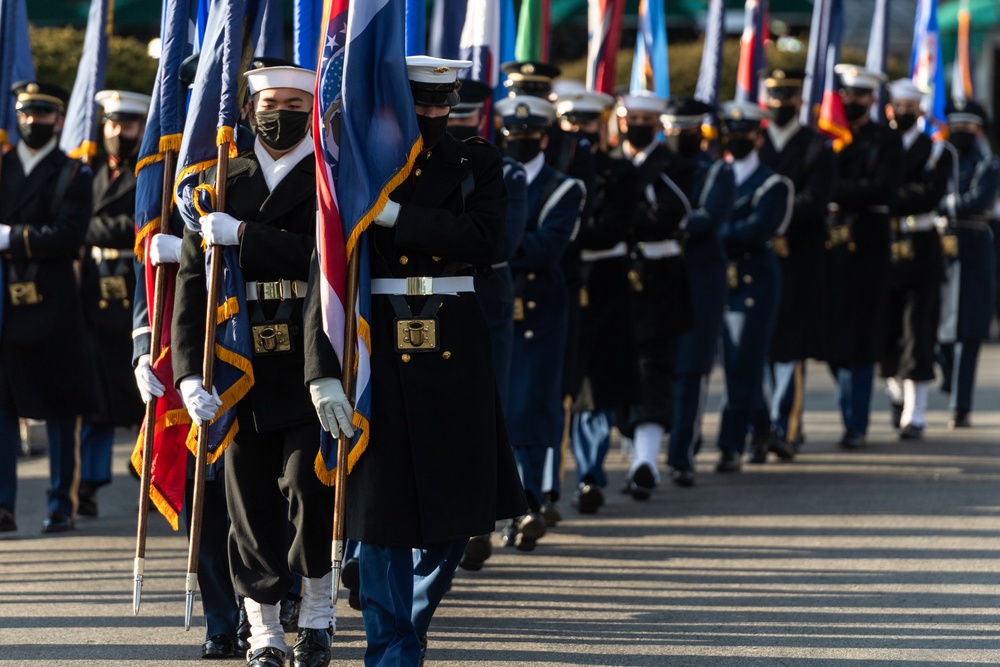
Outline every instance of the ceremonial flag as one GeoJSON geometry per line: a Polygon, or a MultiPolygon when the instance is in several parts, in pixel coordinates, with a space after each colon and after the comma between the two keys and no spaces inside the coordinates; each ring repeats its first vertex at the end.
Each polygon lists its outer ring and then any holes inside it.
{"type": "Polygon", "coordinates": [[[60,139],[60,149],[72,158],[88,160],[97,153],[98,105],[95,101],[95,94],[104,87],[108,48],[113,26],[113,6],[110,0],[92,0],[82,52],[60,139]]]}
{"type": "MultiPolygon", "coordinates": [[[[235,157],[234,130],[246,82],[242,75],[247,69],[260,28],[260,6],[256,0],[217,0],[211,7],[184,128],[174,185],[177,206],[187,226],[196,230],[201,212],[215,206],[215,202],[198,197],[195,190],[202,172],[217,164],[218,147],[228,147],[230,157],[235,157]]],[[[223,403],[211,424],[208,451],[208,463],[216,461],[240,429],[233,407],[253,386],[252,353],[248,315],[245,311],[245,289],[237,248],[226,246],[221,254],[224,262],[218,304],[213,384],[223,403]]],[[[192,424],[187,443],[192,452],[196,452],[198,427],[192,424]]],[[[210,271],[211,253],[206,253],[206,276],[210,271]]]]}
{"type": "Polygon", "coordinates": [[[694,98],[708,105],[718,106],[721,71],[723,55],[725,0],[709,0],[702,56],[694,98]]]}
{"type": "MultiPolygon", "coordinates": [[[[866,59],[865,68],[872,71],[886,73],[887,66],[889,30],[888,15],[890,0],[875,0],[875,4],[866,59]]],[[[881,123],[885,120],[885,109],[886,97],[884,93],[884,86],[880,85],[878,89],[873,92],[875,100],[870,110],[870,116],[873,121],[881,123]]]]}
{"type": "Polygon", "coordinates": [[[839,93],[836,74],[834,69],[839,60],[843,28],[843,0],[816,0],[813,10],[803,92],[804,99],[800,119],[802,124],[833,138],[833,148],[838,151],[852,140],[850,129],[839,93]]]}
{"type": "Polygon", "coordinates": [[[660,97],[667,98],[670,94],[667,40],[663,3],[659,0],[640,0],[638,11],[638,29],[630,85],[630,92],[651,91],[660,97]]]}
{"type": "Polygon", "coordinates": [[[614,96],[616,83],[616,67],[621,35],[622,22],[625,5],[625,0],[589,0],[588,15],[589,38],[586,83],[587,88],[614,96]]]}
{"type": "Polygon", "coordinates": [[[405,55],[426,55],[426,0],[406,0],[405,15],[406,28],[405,47],[405,55]]]}
{"type": "Polygon", "coordinates": [[[964,103],[974,98],[974,92],[971,68],[970,37],[971,23],[971,17],[968,0],[961,0],[957,15],[957,25],[958,29],[956,51],[952,72],[951,96],[956,103],[964,103]]]}
{"type": "Polygon", "coordinates": [[[550,26],[550,0],[522,0],[518,19],[515,52],[515,60],[520,61],[548,62],[549,58],[550,26]]]}
{"type": "Polygon", "coordinates": [[[925,123],[925,132],[937,138],[946,138],[946,121],[945,117],[946,95],[942,61],[940,55],[940,37],[937,18],[937,0],[918,0],[915,22],[910,71],[911,78],[915,84],[924,94],[925,123]]]}
{"type": "Polygon", "coordinates": [[[0,154],[7,147],[16,143],[18,137],[14,98],[10,92],[12,85],[18,81],[35,79],[35,77],[29,38],[27,15],[25,0],[0,0],[0,103],[0,154]]]}
{"type": "Polygon", "coordinates": [[[484,82],[496,88],[500,80],[500,65],[503,60],[501,53],[501,45],[503,25],[501,19],[501,3],[497,0],[469,0],[463,11],[464,21],[459,46],[459,51],[450,57],[471,60],[472,66],[460,73],[460,77],[484,82]]]}
{"type": "MultiPolygon", "coordinates": [[[[447,59],[459,59],[467,12],[467,5],[473,4],[474,0],[435,0],[433,9],[428,55],[447,59]]],[[[496,27],[499,28],[499,17],[496,22],[496,27]]]]}
{"type": "Polygon", "coordinates": [[[323,0],[294,0],[294,11],[293,34],[295,62],[302,67],[312,70],[316,69],[318,54],[317,46],[320,42],[320,31],[323,19],[323,0]]]}
{"type": "Polygon", "coordinates": [[[766,65],[764,42],[768,35],[766,20],[766,0],[746,0],[744,12],[744,29],[741,39],[740,58],[737,74],[735,100],[761,102],[760,72],[766,65]]]}
{"type": "MultiPolygon", "coordinates": [[[[318,286],[322,305],[323,328],[343,366],[345,343],[346,276],[349,257],[360,252],[360,277],[356,301],[357,327],[356,333],[355,432],[347,458],[349,473],[368,445],[371,412],[370,339],[371,309],[368,227],[384,207],[390,192],[407,177],[422,146],[410,89],[404,54],[405,0],[332,0],[328,15],[313,114],[313,132],[316,145],[318,202],[317,251],[321,275],[318,286]]],[[[317,475],[327,484],[334,483],[337,458],[336,442],[324,431],[316,466],[317,475]]]]}
{"type": "Polygon", "coordinates": [[[261,22],[260,35],[254,53],[254,57],[273,57],[284,58],[284,24],[281,5],[281,0],[258,0],[262,3],[261,14],[261,22]]]}
{"type": "MultiPolygon", "coordinates": [[[[167,151],[175,152],[180,149],[186,91],[182,90],[178,74],[181,62],[194,50],[188,28],[197,18],[197,0],[164,0],[161,27],[161,54],[144,133],[138,155],[135,198],[136,254],[141,263],[146,258],[150,240],[160,229],[164,176],[164,159],[167,151]]],[[[191,419],[174,385],[170,344],[170,324],[172,319],[174,287],[177,265],[164,265],[165,302],[160,333],[161,352],[152,362],[152,371],[165,387],[164,397],[157,398],[152,450],[150,500],[174,530],[178,530],[178,516],[183,505],[187,466],[186,440],[190,429],[191,419]]],[[[144,285],[145,305],[154,304],[155,269],[149,262],[141,266],[140,283],[144,285]]],[[[131,459],[133,466],[141,475],[144,442],[147,434],[141,429],[131,459]]],[[[148,326],[153,327],[152,312],[146,308],[148,326]]]]}

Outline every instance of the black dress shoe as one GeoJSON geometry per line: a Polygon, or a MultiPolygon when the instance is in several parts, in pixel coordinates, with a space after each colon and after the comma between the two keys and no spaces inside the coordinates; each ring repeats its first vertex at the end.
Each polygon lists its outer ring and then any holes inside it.
{"type": "Polygon", "coordinates": [[[597,484],[589,483],[581,483],[574,495],[573,504],[581,514],[595,514],[604,503],[604,497],[603,492],[597,484]]]}
{"type": "Polygon", "coordinates": [[[741,472],[741,457],[740,453],[734,450],[721,450],[720,458],[715,468],[716,472],[724,473],[737,472],[741,472]]]}
{"type": "Polygon", "coordinates": [[[767,442],[768,451],[774,453],[780,460],[787,461],[793,460],[795,456],[795,448],[783,438],[775,434],[771,434],[767,442]]]}
{"type": "Polygon", "coordinates": [[[865,436],[847,430],[840,441],[839,446],[844,449],[853,450],[857,450],[865,447],[865,436]]]}
{"type": "Polygon", "coordinates": [[[948,423],[948,428],[951,430],[962,428],[971,428],[971,423],[968,411],[962,410],[956,410],[952,416],[948,423]]]}
{"type": "Polygon", "coordinates": [[[505,546],[512,546],[521,551],[533,551],[539,538],[545,535],[546,529],[544,519],[540,513],[530,513],[510,521],[501,536],[501,544],[505,546]]]}
{"type": "Polygon", "coordinates": [[[419,636],[418,640],[421,646],[420,659],[417,667],[424,667],[425,663],[426,654],[427,646],[427,636],[419,636]]]}
{"type": "Polygon", "coordinates": [[[0,532],[13,532],[18,530],[13,512],[5,507],[0,507],[0,532]]]}
{"type": "Polygon", "coordinates": [[[236,629],[235,648],[241,656],[245,656],[250,648],[249,639],[251,636],[251,628],[246,612],[244,598],[240,597],[238,624],[236,629]]]}
{"type": "Polygon", "coordinates": [[[671,480],[677,485],[681,487],[691,487],[695,485],[695,473],[691,470],[684,470],[674,469],[671,473],[671,480]]]}
{"type": "Polygon", "coordinates": [[[555,527],[563,518],[559,509],[556,503],[551,501],[547,501],[540,507],[540,513],[544,520],[547,527],[555,527]]]}
{"type": "Polygon", "coordinates": [[[804,433],[800,430],[796,436],[791,442],[793,449],[796,453],[800,452],[806,440],[804,433]]]}
{"type": "Polygon", "coordinates": [[[894,429],[898,429],[901,427],[901,423],[904,406],[902,403],[890,402],[890,423],[894,429]]]}
{"type": "Polygon", "coordinates": [[[236,653],[234,640],[230,637],[224,634],[220,634],[209,638],[202,646],[202,659],[221,659],[232,658],[236,653]]]}
{"type": "Polygon", "coordinates": [[[644,463],[639,466],[626,480],[625,484],[628,492],[632,495],[633,499],[640,501],[648,500],[654,487],[656,486],[655,475],[652,469],[649,465],[644,463]]]}
{"type": "Polygon", "coordinates": [[[922,439],[925,426],[912,423],[902,427],[898,435],[900,440],[918,440],[922,439]]]}
{"type": "Polygon", "coordinates": [[[43,522],[42,527],[42,533],[56,533],[74,530],[75,526],[72,517],[60,512],[51,512],[43,522]]]}
{"type": "Polygon", "coordinates": [[[252,652],[248,657],[247,667],[285,667],[285,653],[276,647],[266,646],[252,652]]]}
{"type": "Polygon", "coordinates": [[[327,667],[331,661],[330,634],[327,629],[316,629],[304,628],[299,630],[298,637],[292,652],[292,667],[327,667]]]}
{"type": "Polygon", "coordinates": [[[294,632],[298,630],[299,605],[300,601],[297,597],[291,596],[287,596],[280,602],[279,611],[279,621],[285,632],[294,632]]]}
{"type": "Polygon", "coordinates": [[[492,555],[492,551],[491,534],[471,537],[467,544],[462,558],[459,563],[459,567],[468,571],[478,571],[482,569],[483,565],[492,555]]]}
{"type": "Polygon", "coordinates": [[[358,558],[348,558],[343,565],[341,573],[341,582],[344,587],[348,589],[349,594],[348,601],[350,607],[356,610],[361,610],[360,595],[360,570],[358,558]]]}
{"type": "Polygon", "coordinates": [[[750,464],[762,464],[766,463],[769,447],[767,439],[759,438],[754,438],[749,445],[747,452],[747,462],[750,464]]]}
{"type": "Polygon", "coordinates": [[[98,516],[98,512],[96,494],[96,488],[86,484],[81,483],[78,493],[78,501],[77,514],[81,516],[94,517],[98,516]]]}

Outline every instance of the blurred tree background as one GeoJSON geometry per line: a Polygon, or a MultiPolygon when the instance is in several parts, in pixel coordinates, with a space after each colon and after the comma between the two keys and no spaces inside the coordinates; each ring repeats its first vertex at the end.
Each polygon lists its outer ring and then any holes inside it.
{"type": "MultiPolygon", "coordinates": [[[[67,90],[72,90],[82,52],[85,34],[84,30],[70,27],[42,27],[30,26],[30,33],[32,53],[38,80],[60,85],[67,90]]],[[[109,46],[105,88],[126,90],[147,94],[151,93],[159,61],[149,56],[146,44],[133,37],[112,36],[109,46]]]]}

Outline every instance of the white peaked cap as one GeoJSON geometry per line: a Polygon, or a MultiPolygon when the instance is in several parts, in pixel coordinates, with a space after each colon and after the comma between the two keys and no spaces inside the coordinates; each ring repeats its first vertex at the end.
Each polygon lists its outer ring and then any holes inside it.
{"type": "Polygon", "coordinates": [[[584,82],[574,79],[557,79],[552,82],[552,95],[557,98],[561,98],[573,94],[586,91],[586,86],[584,82]]]}
{"type": "Polygon", "coordinates": [[[565,95],[561,95],[557,98],[556,107],[556,113],[560,116],[571,112],[586,113],[601,113],[613,106],[615,101],[613,97],[604,93],[584,90],[565,95]]]}
{"type": "Polygon", "coordinates": [[[911,79],[905,78],[894,81],[889,84],[890,95],[892,100],[901,100],[920,101],[924,98],[921,91],[911,79]]]}
{"type": "Polygon", "coordinates": [[[467,60],[452,60],[420,55],[406,57],[406,62],[409,80],[418,83],[444,84],[453,83],[457,80],[459,72],[472,67],[472,62],[467,60]]]}
{"type": "Polygon", "coordinates": [[[870,70],[860,66],[851,64],[839,64],[834,67],[835,71],[840,77],[843,86],[866,89],[874,91],[883,83],[888,79],[883,73],[870,70]]]}
{"type": "Polygon", "coordinates": [[[645,111],[654,112],[660,114],[665,110],[666,104],[666,99],[660,97],[649,91],[637,91],[621,97],[621,104],[626,110],[637,111],[645,111]]]}
{"type": "Polygon", "coordinates": [[[244,74],[248,83],[250,96],[264,90],[279,88],[288,88],[300,90],[312,95],[315,89],[316,79],[316,71],[294,66],[276,66],[250,70],[244,74]]]}
{"type": "Polygon", "coordinates": [[[105,114],[124,113],[146,116],[150,107],[151,96],[127,91],[113,90],[103,90],[95,94],[95,102],[102,106],[105,114]]]}

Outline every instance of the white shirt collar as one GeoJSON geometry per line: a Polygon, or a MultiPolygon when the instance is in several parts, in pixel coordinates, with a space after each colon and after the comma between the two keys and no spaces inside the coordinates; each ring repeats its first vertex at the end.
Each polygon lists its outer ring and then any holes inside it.
{"type": "Polygon", "coordinates": [[[779,127],[776,123],[772,122],[768,124],[767,131],[772,143],[777,151],[782,152],[788,143],[801,127],[799,120],[794,118],[783,127],[779,127]]]}
{"type": "Polygon", "coordinates": [[[758,150],[754,150],[744,158],[740,160],[733,160],[732,163],[736,186],[742,185],[757,169],[760,165],[758,150]]]}
{"type": "Polygon", "coordinates": [[[314,153],[314,143],[310,132],[290,151],[276,160],[269,154],[262,144],[261,139],[257,136],[254,146],[254,151],[260,164],[262,172],[270,192],[274,191],[286,175],[300,162],[305,158],[314,153]]]}
{"type": "Polygon", "coordinates": [[[22,139],[17,145],[17,154],[20,160],[24,174],[26,177],[57,147],[58,137],[53,136],[46,144],[36,151],[30,150],[22,139]]]}
{"type": "Polygon", "coordinates": [[[659,144],[659,139],[655,139],[650,144],[637,152],[635,152],[635,148],[626,140],[625,145],[623,148],[625,154],[632,162],[634,166],[641,166],[659,144]]]}
{"type": "Polygon", "coordinates": [[[905,150],[909,150],[917,139],[919,135],[923,133],[923,118],[920,118],[911,128],[902,135],[902,140],[905,150]]]}
{"type": "Polygon", "coordinates": [[[526,174],[526,180],[529,185],[536,179],[545,163],[545,157],[544,152],[539,152],[534,158],[523,164],[526,174]]]}

